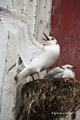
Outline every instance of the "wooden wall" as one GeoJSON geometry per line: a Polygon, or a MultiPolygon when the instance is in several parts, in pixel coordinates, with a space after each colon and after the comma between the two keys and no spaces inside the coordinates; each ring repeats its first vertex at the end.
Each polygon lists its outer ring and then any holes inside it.
{"type": "MultiPolygon", "coordinates": [[[[18,97],[18,92],[17,94],[18,84],[14,81],[14,77],[16,73],[16,70],[17,68],[12,69],[8,74],[6,74],[7,70],[14,64],[18,56],[18,52],[17,51],[15,38],[13,34],[12,34],[8,31],[5,28],[0,21],[0,120],[15,120],[15,118],[17,114],[18,111],[19,113],[19,109],[17,108],[20,103],[20,97],[16,104],[16,100],[18,97]]],[[[0,0],[0,6],[3,7],[8,8],[8,9],[13,11],[17,14],[25,18],[26,18],[27,22],[31,22],[33,33],[31,34],[35,34],[36,38],[39,42],[42,42],[42,35],[44,30],[48,35],[50,31],[50,22],[51,12],[52,0],[17,0],[0,0]]],[[[22,84],[24,84],[24,81],[22,81],[22,84]]]]}
{"type": "Polygon", "coordinates": [[[61,52],[60,56],[58,60],[53,67],[56,66],[60,66],[66,64],[70,64],[74,66],[77,66],[77,69],[75,70],[76,76],[76,78],[79,82],[80,80],[80,0],[53,0],[52,2],[52,6],[51,23],[51,35],[55,37],[58,41],[61,47],[61,52]]]}

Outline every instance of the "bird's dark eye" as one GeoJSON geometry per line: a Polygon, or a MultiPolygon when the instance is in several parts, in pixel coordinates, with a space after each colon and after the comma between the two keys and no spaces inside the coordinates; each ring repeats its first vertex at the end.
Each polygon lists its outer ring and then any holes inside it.
{"type": "Polygon", "coordinates": [[[51,40],[54,40],[54,38],[51,38],[51,40]]]}
{"type": "Polygon", "coordinates": [[[70,69],[70,67],[66,67],[69,69],[70,69]]]}
{"type": "Polygon", "coordinates": [[[62,66],[59,68],[64,69],[62,66]]]}

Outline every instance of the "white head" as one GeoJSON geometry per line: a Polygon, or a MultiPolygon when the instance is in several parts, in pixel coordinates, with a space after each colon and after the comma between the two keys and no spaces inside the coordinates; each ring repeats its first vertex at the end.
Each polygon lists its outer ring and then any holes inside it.
{"type": "Polygon", "coordinates": [[[76,68],[76,66],[68,65],[68,64],[60,67],[62,68],[64,72],[63,73],[62,78],[70,77],[71,78],[75,78],[75,74],[72,70],[76,68]]]}
{"type": "Polygon", "coordinates": [[[62,69],[67,69],[71,70],[76,68],[78,67],[74,66],[68,64],[66,65],[61,66],[62,69]]]}
{"type": "Polygon", "coordinates": [[[52,36],[48,36],[44,33],[43,33],[45,37],[45,40],[43,37],[43,40],[48,41],[48,43],[53,45],[54,43],[54,45],[58,44],[57,40],[53,37],[52,36]]]}

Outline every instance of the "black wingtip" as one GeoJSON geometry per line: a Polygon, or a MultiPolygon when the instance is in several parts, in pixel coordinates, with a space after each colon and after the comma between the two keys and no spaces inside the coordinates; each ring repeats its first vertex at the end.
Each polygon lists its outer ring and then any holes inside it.
{"type": "Polygon", "coordinates": [[[16,77],[15,75],[14,80],[17,81],[18,79],[17,75],[16,77]]]}
{"type": "Polygon", "coordinates": [[[0,11],[2,11],[2,8],[0,6],[0,11]]]}

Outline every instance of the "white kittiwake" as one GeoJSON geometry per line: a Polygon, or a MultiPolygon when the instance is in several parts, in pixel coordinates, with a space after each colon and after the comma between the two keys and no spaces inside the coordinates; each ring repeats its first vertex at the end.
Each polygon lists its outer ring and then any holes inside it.
{"type": "Polygon", "coordinates": [[[75,74],[72,70],[77,67],[75,66],[70,65],[66,64],[68,65],[62,65],[64,66],[54,68],[47,73],[44,77],[44,79],[53,78],[65,78],[70,77],[71,78],[75,78],[75,74]]]}
{"type": "Polygon", "coordinates": [[[47,36],[44,32],[45,40],[47,40],[48,41],[46,46],[44,46],[38,42],[36,40],[32,33],[32,28],[30,23],[28,23],[30,22],[25,20],[27,19],[24,19],[18,16],[14,13],[4,8],[0,7],[0,19],[4,26],[15,35],[16,43],[17,43],[17,47],[19,54],[21,57],[25,67],[21,72],[14,77],[16,81],[17,80],[21,80],[30,75],[32,75],[36,73],[40,73],[38,72],[45,70],[51,66],[58,58],[60,53],[60,47],[56,39],[50,36],[47,36]]]}

